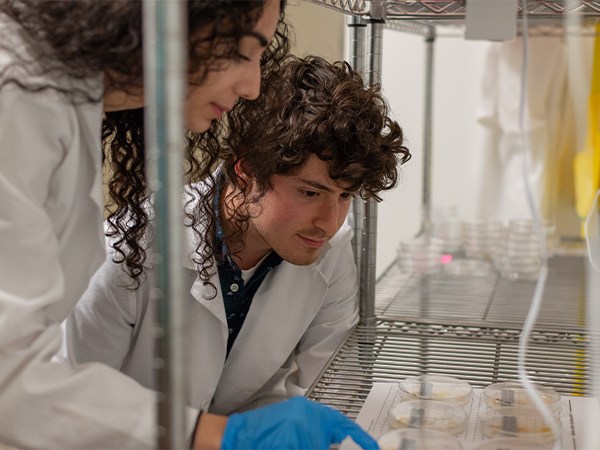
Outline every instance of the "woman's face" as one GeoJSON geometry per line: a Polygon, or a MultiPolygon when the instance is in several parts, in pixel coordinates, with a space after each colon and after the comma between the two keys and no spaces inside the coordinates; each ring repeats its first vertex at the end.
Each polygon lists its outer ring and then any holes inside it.
{"type": "MultiPolygon", "coordinates": [[[[260,63],[262,54],[270,44],[275,34],[279,18],[280,6],[280,0],[266,0],[262,15],[254,27],[252,35],[244,36],[240,41],[238,51],[240,59],[229,61],[224,69],[208,73],[201,85],[190,85],[185,106],[185,124],[189,130],[196,132],[204,132],[209,128],[213,120],[219,120],[223,114],[231,109],[239,97],[247,99],[256,99],[260,93],[261,73],[260,63]]],[[[143,92],[135,93],[111,90],[107,90],[104,96],[104,111],[115,111],[141,108],[145,105],[143,92]]]]}
{"type": "Polygon", "coordinates": [[[261,57],[275,35],[279,17],[280,5],[280,0],[266,0],[262,15],[254,28],[254,34],[242,38],[239,45],[239,59],[229,62],[223,70],[208,73],[207,77],[201,85],[191,87],[186,102],[186,127],[193,132],[204,132],[209,128],[213,120],[221,119],[222,115],[231,109],[239,97],[251,100],[256,99],[260,93],[261,75],[261,57]]]}

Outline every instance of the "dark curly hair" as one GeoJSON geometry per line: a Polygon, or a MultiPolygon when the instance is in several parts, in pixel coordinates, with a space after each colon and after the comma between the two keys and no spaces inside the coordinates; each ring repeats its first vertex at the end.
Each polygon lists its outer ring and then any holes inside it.
{"type": "MultiPolygon", "coordinates": [[[[15,84],[31,92],[52,89],[64,94],[73,102],[100,102],[104,96],[97,91],[88,89],[86,81],[104,74],[106,93],[111,91],[138,92],[143,88],[142,39],[142,0],[112,1],[86,0],[0,0],[0,12],[12,18],[11,29],[0,43],[0,49],[12,53],[14,62],[0,70],[0,89],[7,84],[15,84]],[[26,42],[26,51],[13,43],[26,42]]],[[[124,264],[125,271],[133,278],[133,286],[137,288],[146,260],[148,215],[144,205],[148,197],[145,180],[143,109],[105,113],[102,132],[104,164],[113,175],[108,183],[109,197],[108,235],[117,254],[116,261],[124,264]]],[[[265,0],[188,0],[189,78],[191,83],[200,84],[209,72],[224,69],[230,61],[239,58],[238,45],[241,39],[250,33],[261,16],[265,0]]],[[[219,157],[219,139],[224,134],[222,122],[215,122],[206,133],[187,133],[186,150],[187,162],[186,181],[193,182],[208,178],[207,186],[214,186],[209,174],[219,157]]],[[[279,63],[289,51],[288,30],[282,16],[286,0],[282,0],[279,21],[275,38],[260,60],[264,75],[277,70],[279,63]]],[[[192,208],[187,208],[187,224],[194,225],[201,223],[213,224],[216,216],[209,202],[195,202],[192,208]]],[[[202,279],[206,281],[210,278],[208,261],[213,251],[199,249],[195,258],[202,279]]]]}
{"type": "MultiPolygon", "coordinates": [[[[112,237],[111,244],[119,255],[114,262],[123,263],[127,272],[134,280],[132,287],[139,287],[139,279],[145,268],[147,243],[144,239],[149,221],[147,212],[143,206],[148,194],[145,185],[145,170],[143,145],[143,109],[127,111],[106,112],[103,127],[106,159],[105,164],[110,165],[113,175],[107,186],[110,198],[107,236],[112,237]]],[[[190,200],[185,208],[186,226],[191,227],[199,243],[195,253],[189,256],[197,267],[201,280],[208,284],[212,274],[213,247],[201,244],[206,241],[202,230],[213,229],[216,217],[210,198],[214,195],[215,183],[211,173],[220,158],[222,136],[226,133],[226,121],[217,121],[204,133],[187,133],[186,183],[205,182],[201,193],[196,185],[187,186],[195,200],[190,200]]],[[[212,35],[208,39],[212,47],[219,48],[222,53],[213,52],[207,62],[207,70],[223,70],[227,61],[238,57],[237,42],[253,28],[254,23],[244,24],[242,11],[252,5],[255,11],[262,12],[262,2],[252,1],[222,1],[238,8],[233,18],[228,15],[232,12],[220,10],[220,16],[211,23],[212,35]]],[[[279,64],[289,51],[288,29],[284,19],[285,0],[281,4],[279,22],[275,36],[271,44],[263,54],[261,64],[263,76],[278,72],[279,64]]],[[[261,85],[268,90],[278,77],[272,75],[261,85]]],[[[194,82],[201,83],[201,78],[196,78],[194,82]]],[[[238,108],[238,102],[230,114],[238,108]]]]}
{"type": "Polygon", "coordinates": [[[319,57],[298,58],[291,56],[282,64],[280,73],[274,74],[278,81],[274,84],[265,79],[267,85],[275,85],[276,89],[264,88],[257,102],[243,102],[229,119],[232,132],[226,138],[227,146],[222,152],[225,184],[234,186],[224,205],[234,217],[234,232],[228,239],[241,242],[248,225],[248,216],[243,212],[246,208],[232,207],[245,202],[257,202],[257,197],[250,198],[247,184],[236,174],[235,165],[240,162],[258,189],[258,196],[271,188],[270,180],[272,175],[296,175],[313,154],[328,164],[328,173],[332,180],[347,184],[347,190],[355,191],[363,198],[373,198],[380,202],[379,192],[394,188],[398,181],[398,165],[406,162],[412,157],[403,143],[404,139],[402,130],[398,123],[389,117],[389,108],[380,91],[380,86],[366,87],[361,76],[345,62],[330,63],[319,57]]]}

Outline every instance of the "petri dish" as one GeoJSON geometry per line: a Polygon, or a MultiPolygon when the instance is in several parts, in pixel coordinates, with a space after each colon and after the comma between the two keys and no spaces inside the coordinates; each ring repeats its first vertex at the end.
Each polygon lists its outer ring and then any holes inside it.
{"type": "Polygon", "coordinates": [[[480,425],[481,430],[484,436],[489,438],[504,437],[510,437],[522,439],[535,442],[541,444],[551,444],[560,437],[561,423],[556,417],[553,417],[554,424],[559,434],[555,434],[551,425],[550,426],[535,408],[527,407],[501,407],[490,409],[479,415],[480,425]]]}
{"type": "Polygon", "coordinates": [[[457,259],[444,265],[444,272],[448,274],[460,276],[467,276],[484,277],[490,274],[491,266],[490,262],[474,259],[457,259]]]}
{"type": "Polygon", "coordinates": [[[420,376],[408,377],[398,385],[400,398],[405,401],[410,400],[434,400],[452,404],[456,406],[463,406],[469,404],[472,398],[473,390],[469,384],[456,378],[442,375],[430,375],[426,374],[420,376]]]}
{"type": "Polygon", "coordinates": [[[467,420],[467,413],[461,408],[447,403],[428,400],[413,400],[399,403],[390,409],[389,414],[389,422],[392,429],[403,428],[431,429],[455,435],[459,434],[466,428],[467,420]]]}
{"type": "Polygon", "coordinates": [[[381,450],[462,450],[463,446],[459,440],[453,436],[446,433],[433,430],[421,429],[400,429],[388,432],[379,437],[377,441],[381,450]]]}
{"type": "Polygon", "coordinates": [[[517,438],[495,438],[491,439],[485,440],[474,447],[472,450],[543,450],[547,450],[552,447],[535,442],[517,438]]]}
{"type": "MultiPolygon", "coordinates": [[[[508,407],[511,406],[520,407],[525,406],[535,408],[535,405],[529,395],[520,382],[514,381],[496,383],[489,386],[484,389],[482,394],[484,402],[488,408],[508,407]]],[[[556,414],[559,411],[560,403],[560,395],[554,389],[535,384],[535,386],[538,392],[551,411],[556,414]]]]}

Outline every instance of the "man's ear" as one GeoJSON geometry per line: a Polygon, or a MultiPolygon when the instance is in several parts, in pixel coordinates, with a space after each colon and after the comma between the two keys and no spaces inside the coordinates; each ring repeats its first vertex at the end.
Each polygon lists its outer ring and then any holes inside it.
{"type": "Polygon", "coordinates": [[[244,163],[243,159],[239,159],[235,162],[234,169],[240,185],[249,187],[252,183],[252,180],[248,172],[247,167],[244,163]]]}

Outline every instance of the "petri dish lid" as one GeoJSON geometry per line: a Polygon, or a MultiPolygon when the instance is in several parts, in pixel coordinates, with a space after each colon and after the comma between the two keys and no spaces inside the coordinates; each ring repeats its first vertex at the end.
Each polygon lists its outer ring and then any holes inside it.
{"type": "Polygon", "coordinates": [[[453,436],[446,433],[434,430],[420,429],[400,429],[388,432],[379,437],[377,441],[381,450],[462,450],[463,446],[459,440],[453,436]]]}
{"type": "Polygon", "coordinates": [[[444,272],[450,274],[460,276],[467,276],[484,277],[490,274],[491,265],[489,262],[475,259],[457,259],[444,265],[444,272]]]}
{"type": "Polygon", "coordinates": [[[449,403],[458,406],[463,406],[469,404],[471,400],[473,391],[471,386],[468,383],[453,377],[438,375],[430,375],[426,374],[420,376],[408,377],[403,381],[399,383],[399,394],[402,400],[434,400],[449,403]]]}
{"type": "Polygon", "coordinates": [[[472,450],[544,450],[548,450],[549,446],[534,442],[517,438],[496,438],[485,440],[474,447],[472,450]]]}
{"type": "MultiPolygon", "coordinates": [[[[510,381],[493,384],[485,388],[482,395],[485,403],[488,408],[508,407],[511,406],[520,407],[524,406],[536,408],[533,401],[520,382],[516,381],[510,381]]],[[[560,404],[560,395],[554,389],[535,384],[536,389],[551,411],[555,413],[559,410],[560,404]]]]}
{"type": "Polygon", "coordinates": [[[391,428],[420,428],[431,429],[455,435],[460,433],[466,428],[467,420],[467,414],[463,409],[447,403],[427,400],[414,400],[399,403],[390,409],[389,414],[389,420],[391,428]]]}
{"type": "Polygon", "coordinates": [[[560,421],[555,417],[553,417],[554,425],[558,434],[554,432],[552,426],[548,424],[538,411],[534,408],[528,407],[498,407],[500,408],[489,409],[479,415],[481,430],[484,436],[489,438],[502,437],[511,437],[523,439],[543,444],[551,444],[560,437],[561,425],[560,421]]]}

